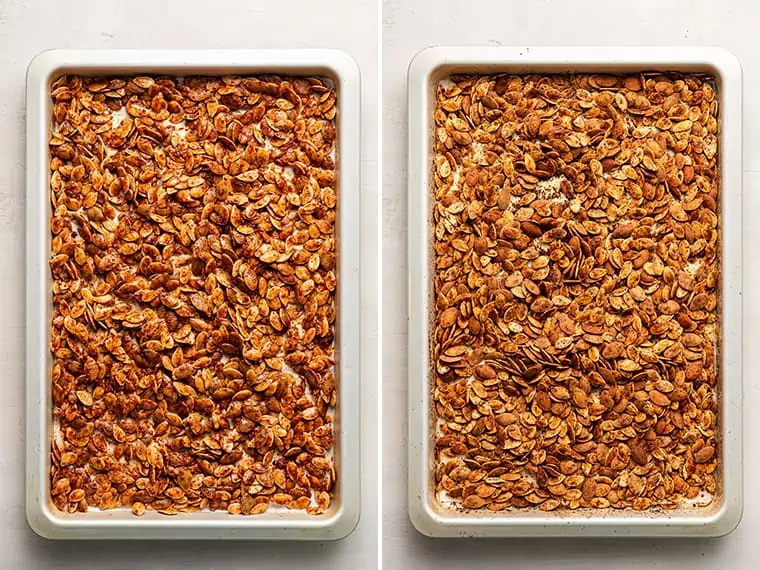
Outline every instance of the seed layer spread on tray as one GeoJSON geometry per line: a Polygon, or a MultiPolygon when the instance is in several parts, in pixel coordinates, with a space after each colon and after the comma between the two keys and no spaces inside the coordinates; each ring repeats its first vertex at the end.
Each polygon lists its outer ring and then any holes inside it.
{"type": "Polygon", "coordinates": [[[127,507],[139,516],[148,509],[167,514],[208,509],[255,515],[277,504],[319,515],[330,507],[335,479],[333,410],[337,402],[334,369],[336,265],[335,91],[320,78],[263,76],[249,77],[61,77],[52,84],[53,117],[50,141],[52,317],[51,330],[53,415],[51,497],[56,508],[70,512],[127,507]]]}
{"type": "Polygon", "coordinates": [[[718,489],[719,430],[717,415],[720,263],[718,101],[711,76],[654,73],[622,76],[600,75],[454,76],[438,84],[435,111],[433,225],[434,300],[431,347],[435,427],[434,483],[438,499],[457,508],[501,510],[534,507],[544,510],[588,508],[672,509],[687,504],[709,505],[718,489]]]}

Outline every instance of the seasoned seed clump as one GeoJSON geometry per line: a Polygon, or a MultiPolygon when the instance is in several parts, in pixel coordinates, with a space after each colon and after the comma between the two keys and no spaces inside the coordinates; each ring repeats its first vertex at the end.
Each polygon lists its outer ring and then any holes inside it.
{"type": "Polygon", "coordinates": [[[719,336],[718,298],[720,229],[719,224],[718,104],[711,77],[692,74],[642,75],[454,76],[438,85],[434,137],[434,295],[432,359],[435,418],[435,482],[437,497],[460,508],[498,510],[533,507],[543,510],[590,508],[674,509],[690,498],[706,505],[716,491],[718,452],[716,348],[719,336]]]}

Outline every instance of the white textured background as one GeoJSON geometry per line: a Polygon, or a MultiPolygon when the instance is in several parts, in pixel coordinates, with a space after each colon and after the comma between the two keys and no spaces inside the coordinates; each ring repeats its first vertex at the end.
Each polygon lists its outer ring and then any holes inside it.
{"type": "Polygon", "coordinates": [[[374,568],[377,549],[377,379],[378,312],[377,307],[378,272],[377,109],[377,4],[375,0],[290,0],[286,1],[172,0],[86,1],[0,0],[0,276],[0,408],[0,570],[75,569],[220,569],[224,568],[358,570],[374,568]],[[24,453],[23,427],[24,287],[24,85],[26,64],[41,50],[53,48],[293,48],[298,47],[327,47],[343,49],[357,60],[362,72],[363,138],[362,206],[363,280],[363,449],[363,493],[362,520],[355,534],[337,543],[312,543],[140,542],[51,542],[37,537],[27,526],[23,509],[24,453]]]}
{"type": "Polygon", "coordinates": [[[385,569],[443,570],[520,569],[562,570],[675,569],[752,569],[760,567],[760,446],[755,438],[760,431],[760,393],[757,376],[760,369],[760,308],[755,291],[760,263],[760,225],[754,220],[760,201],[760,100],[755,94],[760,85],[760,53],[757,49],[756,32],[760,17],[760,3],[749,0],[639,0],[635,2],[611,2],[607,0],[436,0],[385,0],[383,14],[383,377],[384,408],[383,413],[383,560],[385,569]],[[409,523],[406,511],[406,363],[407,355],[406,316],[406,68],[417,50],[433,45],[501,45],[521,46],[572,45],[717,45],[728,48],[739,58],[744,70],[744,293],[744,421],[745,509],[743,522],[735,532],[724,539],[706,540],[579,540],[575,539],[495,540],[432,540],[419,535],[409,523]]]}

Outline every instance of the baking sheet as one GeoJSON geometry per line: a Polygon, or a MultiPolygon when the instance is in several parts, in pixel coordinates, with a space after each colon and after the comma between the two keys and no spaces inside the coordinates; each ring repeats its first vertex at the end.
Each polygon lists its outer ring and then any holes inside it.
{"type": "Polygon", "coordinates": [[[419,52],[410,66],[408,79],[409,109],[409,161],[408,165],[409,223],[409,509],[412,522],[421,533],[437,537],[568,536],[719,536],[730,532],[739,522],[742,510],[742,489],[741,396],[742,392],[741,233],[742,200],[741,187],[741,68],[734,56],[719,48],[525,48],[435,47],[419,52]],[[618,73],[645,71],[707,72],[715,75],[720,97],[721,111],[722,300],[722,328],[719,396],[720,400],[722,490],[714,508],[700,509],[681,508],[665,513],[618,511],[613,509],[548,512],[515,510],[497,515],[480,511],[455,511],[440,504],[433,491],[429,345],[429,319],[431,287],[430,205],[432,160],[431,148],[436,84],[453,73],[557,73],[580,72],[618,73]]]}
{"type": "Polygon", "coordinates": [[[360,503],[359,334],[359,179],[360,175],[359,72],[355,62],[345,53],[335,50],[54,50],[41,53],[31,63],[27,72],[27,94],[26,331],[26,515],[32,529],[46,538],[99,539],[253,539],[336,540],[349,535],[358,523],[360,503]],[[334,81],[338,95],[337,142],[338,202],[338,284],[336,338],[338,401],[336,413],[337,434],[335,447],[337,476],[334,501],[326,514],[316,516],[297,511],[273,510],[261,515],[242,516],[207,511],[170,516],[149,513],[137,518],[126,508],[104,511],[93,510],[72,515],[58,511],[49,500],[51,423],[49,330],[51,317],[51,278],[48,264],[50,248],[49,222],[50,216],[48,146],[51,112],[49,85],[52,79],[64,73],[87,75],[135,75],[143,73],[228,75],[271,73],[283,75],[319,75],[334,81]]]}

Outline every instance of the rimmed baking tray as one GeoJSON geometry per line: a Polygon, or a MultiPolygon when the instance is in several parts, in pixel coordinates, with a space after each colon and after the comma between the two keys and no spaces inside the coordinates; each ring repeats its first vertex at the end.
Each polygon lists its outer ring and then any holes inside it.
{"type": "Polygon", "coordinates": [[[412,522],[421,533],[435,537],[584,536],[721,536],[735,529],[742,515],[742,223],[742,116],[741,67],[734,56],[721,48],[565,48],[433,47],[417,53],[409,68],[408,77],[409,309],[409,474],[408,487],[409,511],[412,522]],[[680,508],[667,512],[617,511],[613,509],[548,512],[514,510],[501,514],[476,511],[457,511],[441,503],[435,496],[432,476],[434,424],[431,411],[431,368],[429,356],[432,277],[432,146],[434,127],[435,89],[440,80],[456,73],[557,73],[580,72],[617,73],[640,71],[706,72],[715,75],[720,101],[720,132],[722,263],[720,365],[719,402],[721,433],[720,479],[722,487],[711,508],[680,508]]]}
{"type": "Polygon", "coordinates": [[[27,73],[26,282],[26,446],[26,513],[30,526],[41,536],[60,539],[258,539],[333,540],[348,536],[358,523],[360,507],[360,343],[359,241],[360,135],[360,75],[355,61],[342,51],[320,50],[56,50],[40,53],[30,64],[27,73]],[[338,99],[337,129],[338,215],[338,284],[336,342],[336,375],[339,396],[336,412],[337,433],[335,451],[337,476],[334,501],[326,513],[318,516],[284,509],[251,516],[231,515],[225,512],[199,512],[168,516],[150,512],[139,518],[126,509],[70,514],[59,512],[50,501],[50,462],[51,414],[50,369],[51,277],[49,268],[51,208],[49,194],[48,141],[52,108],[48,87],[55,78],[66,73],[85,75],[132,75],[155,73],[182,76],[191,74],[234,75],[265,73],[284,75],[318,75],[334,82],[338,99]]]}

